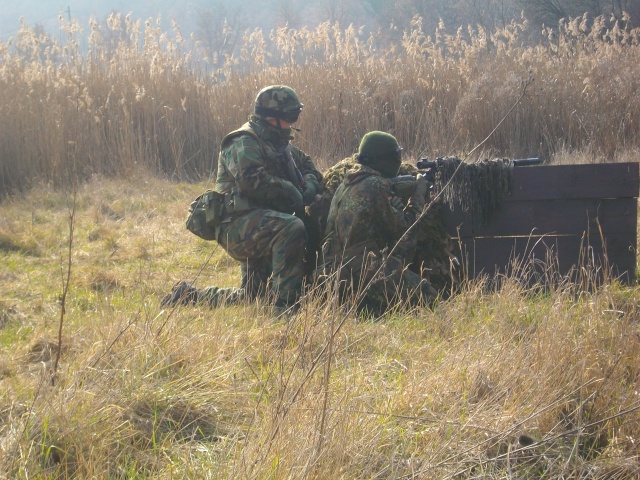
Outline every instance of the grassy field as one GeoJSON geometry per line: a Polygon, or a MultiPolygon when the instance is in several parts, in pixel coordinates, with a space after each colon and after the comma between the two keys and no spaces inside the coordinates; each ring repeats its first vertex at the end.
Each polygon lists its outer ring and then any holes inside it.
{"type": "Polygon", "coordinates": [[[299,315],[288,321],[274,321],[268,308],[259,304],[212,310],[202,306],[162,310],[158,300],[181,278],[198,284],[238,285],[238,269],[216,244],[200,240],[183,229],[187,204],[207,185],[174,183],[149,176],[144,182],[94,178],[74,194],[44,186],[0,204],[0,281],[0,476],[15,478],[558,478],[623,479],[637,477],[640,431],[640,289],[608,283],[592,293],[579,292],[569,283],[538,295],[509,280],[496,292],[487,292],[480,281],[465,285],[460,294],[430,310],[398,311],[374,322],[342,314],[329,291],[329,302],[311,294],[299,315]],[[63,323],[61,355],[54,375],[61,319],[63,323]],[[69,289],[62,299],[69,272],[69,289]]]}
{"type": "Polygon", "coordinates": [[[102,44],[98,29],[89,28],[90,54],[80,53],[77,26],[63,24],[65,44],[48,44],[26,28],[11,45],[0,45],[0,478],[493,479],[511,478],[624,479],[640,477],[640,288],[609,281],[588,292],[567,281],[542,292],[525,288],[514,278],[505,279],[497,292],[478,280],[464,284],[458,294],[430,309],[398,309],[375,322],[342,310],[330,288],[309,293],[299,314],[288,320],[274,319],[269,308],[259,303],[213,310],[203,307],[161,309],[160,300],[179,279],[199,285],[238,286],[239,269],[214,242],[201,241],[183,228],[189,202],[211,184],[220,138],[245,120],[257,91],[264,85],[283,82],[296,88],[305,104],[296,141],[324,169],[353,152],[365,131],[381,128],[397,135],[410,162],[422,156],[460,154],[469,162],[485,156],[544,156],[547,163],[637,161],[640,150],[640,31],[587,29],[580,19],[568,22],[537,47],[520,43],[517,23],[497,32],[474,31],[426,35],[418,17],[407,30],[402,44],[381,50],[375,38],[362,39],[357,30],[324,24],[313,30],[279,30],[266,40],[260,31],[247,34],[242,59],[231,59],[222,71],[209,75],[182,50],[179,38],[127,19],[118,45],[102,44]],[[464,156],[480,144],[472,158],[464,156]]]}

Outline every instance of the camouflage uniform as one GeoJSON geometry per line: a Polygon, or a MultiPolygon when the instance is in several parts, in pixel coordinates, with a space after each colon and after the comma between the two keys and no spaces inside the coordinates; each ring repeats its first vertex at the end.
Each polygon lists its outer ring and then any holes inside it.
{"type": "MultiPolygon", "coordinates": [[[[360,153],[359,165],[347,173],[333,197],[327,221],[324,254],[325,265],[331,271],[339,270],[342,298],[359,291],[371,283],[358,306],[361,311],[365,309],[375,314],[381,314],[397,301],[406,301],[412,305],[433,300],[437,293],[428,282],[415,273],[407,269],[403,259],[412,259],[415,251],[418,229],[408,230],[424,207],[426,190],[416,191],[405,207],[394,195],[390,178],[396,174],[400,165],[399,152],[396,160],[388,160],[384,154],[374,161],[364,161],[360,153]]],[[[395,138],[390,136],[381,138],[388,142],[395,142],[395,138]]],[[[381,132],[371,132],[380,136],[381,132]]]]}
{"type": "Polygon", "coordinates": [[[268,120],[274,117],[280,126],[277,115],[287,115],[289,107],[299,112],[302,107],[292,89],[281,86],[270,86],[258,93],[255,112],[246,124],[223,139],[220,152],[215,190],[230,196],[233,204],[229,217],[220,226],[217,240],[230,256],[241,264],[242,278],[241,288],[226,288],[210,287],[198,293],[198,301],[207,301],[213,306],[223,303],[235,302],[269,294],[273,296],[277,304],[290,305],[296,301],[301,289],[306,239],[306,233],[303,221],[305,204],[312,202],[322,177],[308,156],[288,142],[293,138],[291,130],[272,125],[268,120]],[[288,162],[288,152],[295,167],[288,162]]]}

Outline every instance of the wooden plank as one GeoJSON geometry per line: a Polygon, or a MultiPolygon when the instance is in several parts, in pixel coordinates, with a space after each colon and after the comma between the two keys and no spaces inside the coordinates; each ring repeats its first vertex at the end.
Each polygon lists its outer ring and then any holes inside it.
{"type": "Polygon", "coordinates": [[[600,272],[611,269],[612,275],[629,284],[635,280],[637,238],[638,193],[640,180],[638,163],[571,165],[529,167],[516,167],[513,171],[514,191],[491,216],[487,225],[481,225],[479,217],[469,212],[442,210],[449,234],[458,241],[459,256],[468,268],[467,274],[471,278],[484,274],[511,273],[519,266],[529,263],[530,277],[543,278],[552,271],[556,277],[578,271],[584,267],[594,267],[600,272]]]}
{"type": "Polygon", "coordinates": [[[493,213],[487,225],[478,226],[473,228],[473,236],[517,236],[521,235],[568,234],[581,235],[585,233],[597,233],[601,230],[605,237],[611,234],[626,234],[630,236],[635,236],[637,227],[637,200],[633,198],[622,198],[618,199],[581,199],[559,200],[513,201],[503,203],[500,208],[493,213]]]}
{"type": "Polygon", "coordinates": [[[442,205],[442,218],[444,222],[446,230],[451,237],[466,237],[473,236],[473,224],[474,224],[471,212],[464,212],[459,208],[451,210],[449,206],[445,204],[446,205],[442,205]]]}
{"type": "Polygon", "coordinates": [[[605,240],[606,250],[602,245],[600,238],[596,236],[587,237],[571,236],[506,237],[480,238],[462,238],[458,244],[460,258],[467,269],[467,274],[471,278],[484,274],[492,276],[498,273],[512,272],[521,269],[523,265],[535,266],[534,270],[538,272],[550,270],[557,274],[566,274],[573,269],[584,266],[586,256],[599,268],[612,267],[614,276],[620,276],[622,281],[629,283],[635,278],[636,250],[635,242],[631,243],[628,235],[611,235],[605,240]]]}
{"type": "Polygon", "coordinates": [[[579,233],[593,226],[586,221],[588,217],[592,225],[597,217],[601,224],[607,223],[612,228],[606,227],[606,231],[617,232],[621,229],[630,230],[629,221],[636,222],[637,206],[634,200],[638,195],[639,181],[637,163],[620,163],[612,164],[574,165],[519,167],[514,168],[514,195],[505,198],[501,208],[492,214],[487,231],[487,225],[481,225],[481,219],[472,217],[472,212],[464,212],[459,209],[451,211],[448,206],[443,206],[443,216],[448,233],[454,237],[474,235],[515,235],[528,234],[535,228],[538,233],[579,233]],[[624,198],[629,202],[618,204],[598,203],[599,199],[624,198]],[[583,203],[571,202],[579,199],[592,199],[583,203]],[[624,215],[628,215],[634,219],[621,220],[624,215]],[[533,203],[525,207],[527,201],[537,202],[540,207],[533,203]],[[546,200],[557,200],[556,204],[543,202],[546,200]],[[619,221],[624,221],[624,226],[615,224],[619,221]],[[580,226],[580,218],[584,219],[584,225],[580,226]],[[519,206],[511,206],[513,202],[519,206]]]}
{"type": "Polygon", "coordinates": [[[638,198],[639,186],[639,166],[637,162],[622,163],[544,166],[514,167],[513,172],[513,192],[510,200],[532,200],[586,198],[638,198]]]}

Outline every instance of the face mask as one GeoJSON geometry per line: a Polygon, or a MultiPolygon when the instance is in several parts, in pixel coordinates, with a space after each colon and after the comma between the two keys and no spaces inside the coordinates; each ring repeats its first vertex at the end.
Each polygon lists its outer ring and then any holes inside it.
{"type": "Polygon", "coordinates": [[[279,136],[280,140],[283,144],[287,144],[292,140],[294,136],[292,128],[280,129],[279,127],[278,132],[279,130],[279,136]]]}
{"type": "Polygon", "coordinates": [[[286,146],[290,141],[293,137],[293,128],[279,128],[270,124],[267,122],[265,122],[265,133],[267,134],[268,140],[272,143],[277,147],[286,146]]]}

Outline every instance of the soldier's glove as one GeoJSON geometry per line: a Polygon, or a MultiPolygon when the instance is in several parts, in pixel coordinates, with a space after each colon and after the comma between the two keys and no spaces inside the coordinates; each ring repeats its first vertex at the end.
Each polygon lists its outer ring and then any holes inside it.
{"type": "Polygon", "coordinates": [[[396,209],[401,211],[404,209],[405,205],[401,199],[397,196],[393,195],[390,200],[391,205],[396,209]]]}
{"type": "Polygon", "coordinates": [[[410,204],[418,211],[422,211],[426,203],[426,200],[429,189],[429,183],[427,180],[426,176],[422,174],[418,174],[416,178],[416,183],[414,191],[410,198],[410,204]]]}
{"type": "Polygon", "coordinates": [[[282,183],[284,190],[285,195],[290,203],[289,202],[290,209],[294,214],[300,218],[304,218],[304,205],[303,196],[301,192],[289,181],[283,180],[282,183]]]}
{"type": "Polygon", "coordinates": [[[309,205],[315,200],[315,196],[318,191],[319,184],[315,176],[316,175],[308,174],[304,176],[306,186],[302,194],[303,198],[304,205],[309,205]]]}

